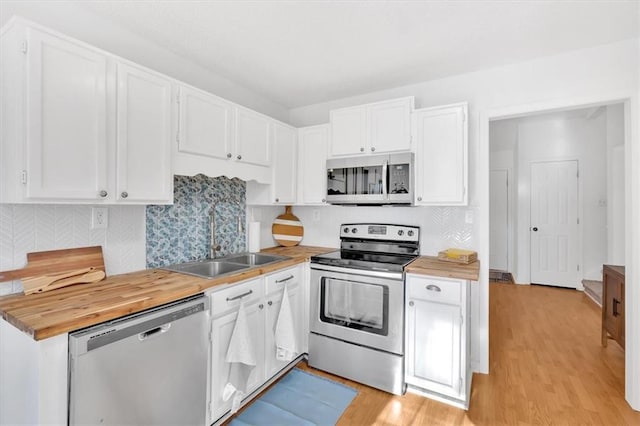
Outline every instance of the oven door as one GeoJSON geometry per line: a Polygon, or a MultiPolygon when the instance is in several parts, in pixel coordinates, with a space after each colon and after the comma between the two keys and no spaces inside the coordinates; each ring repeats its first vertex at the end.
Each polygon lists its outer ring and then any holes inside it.
{"type": "Polygon", "coordinates": [[[311,286],[310,327],[311,332],[372,348],[403,355],[403,313],[404,287],[402,277],[390,277],[396,274],[382,273],[312,264],[311,273],[311,286]]]}

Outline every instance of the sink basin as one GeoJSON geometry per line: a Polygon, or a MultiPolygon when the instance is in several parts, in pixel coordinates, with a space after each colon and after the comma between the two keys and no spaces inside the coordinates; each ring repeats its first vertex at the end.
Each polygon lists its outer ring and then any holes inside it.
{"type": "Polygon", "coordinates": [[[288,259],[288,258],[284,256],[272,255],[256,253],[246,253],[238,255],[230,255],[224,259],[230,262],[239,263],[252,266],[259,266],[268,264],[288,259]]]}
{"type": "Polygon", "coordinates": [[[249,268],[250,266],[246,264],[237,263],[221,260],[203,260],[205,261],[192,262],[167,266],[161,269],[193,275],[205,278],[214,278],[249,268]]]}
{"type": "Polygon", "coordinates": [[[203,260],[199,261],[172,265],[161,268],[163,269],[196,276],[204,278],[215,278],[243,270],[276,262],[288,259],[287,257],[282,256],[253,253],[245,253],[228,256],[224,258],[203,260]]]}

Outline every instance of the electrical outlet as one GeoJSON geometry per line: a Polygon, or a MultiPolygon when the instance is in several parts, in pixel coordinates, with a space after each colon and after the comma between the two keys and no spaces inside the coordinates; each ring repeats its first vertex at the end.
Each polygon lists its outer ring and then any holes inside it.
{"type": "Polygon", "coordinates": [[[104,207],[93,207],[91,211],[92,213],[91,229],[103,229],[107,228],[108,224],[108,208],[104,207]]]}
{"type": "Polygon", "coordinates": [[[318,209],[314,209],[312,212],[313,217],[313,221],[316,222],[320,221],[320,211],[318,209]]]}
{"type": "Polygon", "coordinates": [[[474,220],[474,214],[473,210],[466,210],[465,215],[465,222],[468,224],[472,224],[474,220]]]}

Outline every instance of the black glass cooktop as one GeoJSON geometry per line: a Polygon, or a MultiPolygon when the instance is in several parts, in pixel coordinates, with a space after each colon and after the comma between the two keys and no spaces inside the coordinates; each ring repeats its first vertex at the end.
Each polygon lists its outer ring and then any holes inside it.
{"type": "Polygon", "coordinates": [[[413,255],[405,256],[400,255],[341,250],[336,251],[311,257],[311,263],[351,268],[393,272],[402,272],[405,265],[409,263],[418,256],[413,255]]]}

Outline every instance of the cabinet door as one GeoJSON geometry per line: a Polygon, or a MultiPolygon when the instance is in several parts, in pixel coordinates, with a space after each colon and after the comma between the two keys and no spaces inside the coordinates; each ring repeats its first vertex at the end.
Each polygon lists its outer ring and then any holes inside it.
{"type": "Polygon", "coordinates": [[[274,147],[273,170],[272,195],[272,202],[278,203],[289,204],[295,203],[296,199],[297,140],[296,129],[275,122],[274,127],[274,147]]]}
{"type": "MultiPolygon", "coordinates": [[[[226,362],[226,356],[238,313],[237,309],[212,321],[212,333],[211,360],[212,364],[211,373],[211,390],[212,420],[215,421],[231,409],[232,398],[225,402],[222,397],[224,388],[228,381],[230,369],[230,364],[226,362]]],[[[246,310],[248,325],[251,335],[257,361],[257,365],[250,374],[247,386],[247,394],[258,388],[264,381],[264,313],[263,300],[255,301],[245,306],[246,310]]]]}
{"type": "Polygon", "coordinates": [[[409,151],[411,148],[411,115],[413,98],[406,98],[377,104],[367,107],[367,123],[369,147],[369,151],[373,153],[400,151],[409,151]]]}
{"type": "MultiPolygon", "coordinates": [[[[265,338],[265,357],[266,379],[270,378],[286,366],[290,362],[278,360],[276,356],[275,331],[277,322],[282,304],[282,291],[267,295],[266,318],[266,324],[267,328],[265,338]]],[[[299,354],[303,345],[302,308],[301,287],[298,282],[291,282],[287,288],[296,336],[297,352],[299,354]]]]}
{"type": "Polygon", "coordinates": [[[158,75],[120,62],[117,66],[117,190],[116,198],[120,201],[172,203],[173,195],[170,145],[172,130],[171,80],[158,75]]]}
{"type": "Polygon", "coordinates": [[[410,297],[407,309],[407,342],[406,365],[406,382],[438,393],[456,397],[460,396],[463,379],[461,373],[461,310],[459,306],[444,304],[410,297]]]}
{"type": "Polygon", "coordinates": [[[466,104],[447,107],[422,110],[414,114],[416,129],[416,205],[467,205],[467,137],[466,104]]]}
{"type": "Polygon", "coordinates": [[[107,65],[105,56],[86,47],[32,28],[28,28],[27,77],[27,132],[26,136],[27,172],[27,189],[26,194],[27,198],[53,199],[96,200],[101,198],[100,193],[107,198],[107,163],[106,106],[107,65]]]}
{"type": "Polygon", "coordinates": [[[304,204],[321,204],[326,202],[326,187],[327,183],[326,172],[327,174],[326,166],[328,135],[328,125],[323,125],[299,129],[298,141],[299,155],[298,181],[300,189],[299,194],[298,201],[304,204]]]}
{"type": "Polygon", "coordinates": [[[330,141],[330,156],[350,155],[364,153],[367,151],[366,138],[366,107],[356,107],[334,110],[330,111],[330,126],[331,130],[330,141]]]}
{"type": "Polygon", "coordinates": [[[193,154],[202,155],[223,159],[232,158],[233,152],[233,125],[234,109],[232,104],[213,95],[185,86],[181,86],[179,97],[179,151],[193,154]]]}
{"type": "Polygon", "coordinates": [[[266,117],[246,108],[236,107],[235,135],[236,147],[236,160],[251,164],[262,166],[270,166],[271,162],[271,135],[272,121],[266,117]]]}

